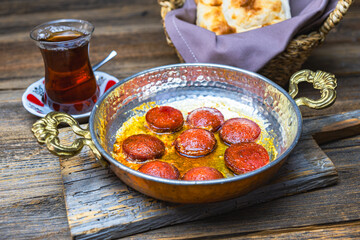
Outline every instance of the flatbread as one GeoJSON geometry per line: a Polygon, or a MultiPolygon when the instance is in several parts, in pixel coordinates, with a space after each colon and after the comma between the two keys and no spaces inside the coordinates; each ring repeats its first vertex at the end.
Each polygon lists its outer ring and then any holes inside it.
{"type": "Polygon", "coordinates": [[[200,26],[216,33],[217,35],[233,33],[238,33],[277,23],[287,19],[291,17],[290,8],[288,0],[196,0],[197,8],[197,19],[196,24],[200,26]]]}
{"type": "MultiPolygon", "coordinates": [[[[200,0],[197,5],[197,21],[196,23],[197,25],[214,32],[218,35],[225,34],[234,33],[236,32],[236,28],[230,27],[225,20],[221,5],[215,5],[205,4],[200,0]]],[[[210,3],[211,0],[206,1],[210,3]]],[[[214,3],[217,0],[213,0],[214,3]]],[[[218,0],[218,2],[221,1],[222,0],[218,0]]]]}

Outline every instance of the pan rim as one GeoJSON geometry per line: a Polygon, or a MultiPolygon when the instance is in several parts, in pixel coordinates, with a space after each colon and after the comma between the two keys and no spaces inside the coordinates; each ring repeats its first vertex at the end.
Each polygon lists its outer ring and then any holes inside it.
{"type": "Polygon", "coordinates": [[[178,64],[173,64],[156,67],[144,70],[123,79],[109,89],[96,103],[91,113],[89,120],[89,128],[93,142],[104,158],[116,167],[131,174],[144,179],[147,180],[170,185],[212,185],[223,184],[250,178],[267,170],[278,164],[286,158],[290,154],[297,144],[300,138],[302,131],[302,116],[299,108],[292,97],[280,86],[266,77],[254,72],[235,67],[220,64],[204,63],[182,63],[178,64]],[[120,85],[138,76],[152,72],[166,69],[184,67],[194,67],[194,66],[219,68],[243,73],[258,78],[274,87],[283,94],[290,102],[294,109],[298,123],[296,136],[291,144],[285,151],[283,154],[272,161],[268,164],[260,168],[250,172],[232,177],[220,179],[204,181],[194,181],[174,180],[156,177],[139,172],[124,165],[117,161],[109,154],[105,150],[100,144],[95,136],[94,123],[95,114],[99,106],[108,95],[116,88],[120,85]]]}

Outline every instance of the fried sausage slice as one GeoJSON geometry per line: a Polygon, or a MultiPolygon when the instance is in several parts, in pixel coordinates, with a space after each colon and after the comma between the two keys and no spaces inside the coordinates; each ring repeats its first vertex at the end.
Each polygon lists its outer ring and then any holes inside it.
{"type": "Polygon", "coordinates": [[[148,125],[150,129],[156,132],[162,133],[167,132],[174,132],[179,131],[182,127],[184,123],[184,119],[182,114],[179,110],[169,106],[159,106],[161,107],[156,107],[149,110],[146,114],[145,118],[148,125]]]}
{"type": "Polygon", "coordinates": [[[259,136],[261,132],[261,130],[258,124],[257,125],[254,121],[244,118],[233,118],[226,121],[225,122],[220,130],[219,134],[221,139],[226,143],[228,144],[232,144],[244,142],[252,142],[256,140],[259,136]]]}
{"type": "Polygon", "coordinates": [[[224,157],[226,166],[230,169],[237,174],[242,174],[253,171],[259,168],[264,166],[269,163],[269,156],[267,150],[262,146],[256,143],[250,142],[252,143],[240,143],[231,145],[230,147],[226,149],[224,157]]]}
{"type": "Polygon", "coordinates": [[[213,133],[209,131],[204,129],[195,128],[193,129],[189,129],[185,131],[178,136],[173,143],[177,152],[184,156],[189,157],[198,157],[206,155],[210,153],[215,149],[216,145],[216,141],[215,137],[213,133]]]}
{"type": "Polygon", "coordinates": [[[224,117],[222,113],[218,110],[214,108],[207,107],[203,107],[194,110],[190,112],[187,118],[187,123],[193,128],[202,128],[210,131],[215,132],[219,129],[224,122],[224,117]]]}
{"type": "Polygon", "coordinates": [[[179,178],[179,172],[177,168],[171,164],[170,164],[166,162],[156,160],[154,161],[148,162],[142,165],[138,170],[139,171],[146,174],[153,176],[169,179],[173,179],[175,180],[179,178]]]}
{"type": "Polygon", "coordinates": [[[143,161],[151,159],[160,158],[164,155],[165,151],[165,146],[163,142],[159,139],[156,137],[146,134],[139,134],[137,135],[133,135],[125,139],[122,145],[123,150],[126,155],[133,160],[136,160],[143,161]]]}
{"type": "Polygon", "coordinates": [[[212,180],[224,178],[223,174],[216,169],[214,168],[204,166],[202,167],[198,167],[190,169],[188,172],[186,172],[182,178],[182,180],[191,181],[197,181],[212,180]]]}

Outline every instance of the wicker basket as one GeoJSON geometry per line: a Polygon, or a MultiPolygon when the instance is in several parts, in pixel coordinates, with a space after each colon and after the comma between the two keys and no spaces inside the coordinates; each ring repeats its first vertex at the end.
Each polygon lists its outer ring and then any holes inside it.
{"type": "MultiPolygon", "coordinates": [[[[300,69],[302,65],[310,55],[312,51],[324,41],[326,36],[329,32],[332,29],[339,23],[353,2],[353,0],[339,0],[335,9],[334,10],[325,21],[319,30],[312,32],[307,35],[301,35],[296,37],[290,42],[285,50],[267,63],[259,72],[261,74],[271,79],[280,85],[284,87],[286,86],[291,75],[300,69]]],[[[184,4],[185,0],[158,0],[161,7],[161,18],[164,20],[167,13],[172,10],[179,8],[184,4]]],[[[166,31],[164,21],[163,22],[167,41],[170,46],[174,47],[166,31]]],[[[181,62],[184,62],[184,60],[175,48],[175,50],[181,62]]]]}

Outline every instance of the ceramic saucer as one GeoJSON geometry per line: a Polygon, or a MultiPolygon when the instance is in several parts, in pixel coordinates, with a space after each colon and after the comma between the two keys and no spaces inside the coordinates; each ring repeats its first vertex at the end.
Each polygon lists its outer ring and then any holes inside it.
{"type": "MultiPolygon", "coordinates": [[[[49,112],[53,111],[44,101],[45,86],[44,85],[46,79],[42,78],[32,84],[27,88],[22,97],[22,101],[23,105],[28,112],[39,117],[43,117],[49,112]]],[[[103,95],[106,91],[119,81],[118,79],[104,72],[97,71],[94,73],[100,90],[99,97],[103,95]]],[[[80,121],[86,119],[90,116],[91,111],[85,113],[71,116],[80,121]]]]}

